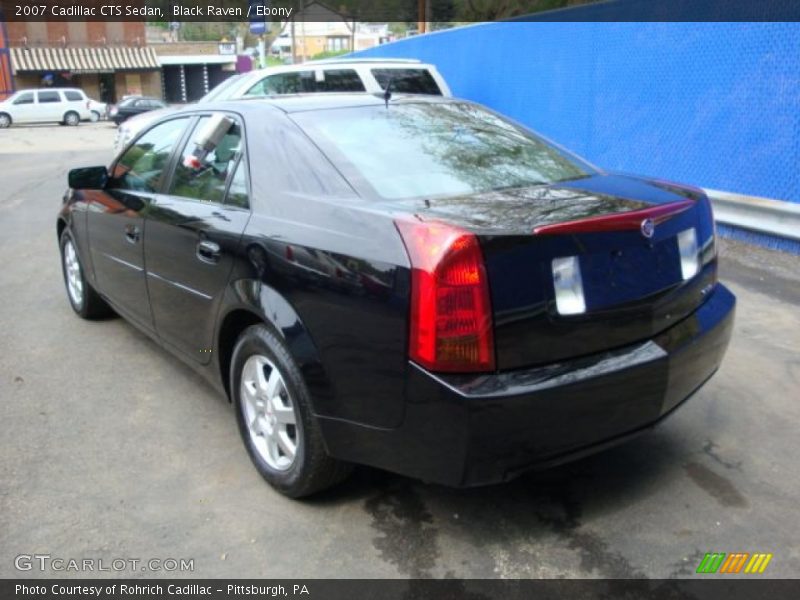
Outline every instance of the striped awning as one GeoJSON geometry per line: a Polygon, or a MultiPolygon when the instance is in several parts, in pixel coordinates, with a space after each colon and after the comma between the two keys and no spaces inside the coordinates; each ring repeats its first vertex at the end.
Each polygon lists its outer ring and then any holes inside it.
{"type": "Polygon", "coordinates": [[[55,47],[29,48],[12,47],[10,50],[12,66],[14,73],[29,71],[39,72],[46,71],[69,71],[73,73],[89,73],[160,69],[154,48],[147,47],[53,48],[55,47]]]}

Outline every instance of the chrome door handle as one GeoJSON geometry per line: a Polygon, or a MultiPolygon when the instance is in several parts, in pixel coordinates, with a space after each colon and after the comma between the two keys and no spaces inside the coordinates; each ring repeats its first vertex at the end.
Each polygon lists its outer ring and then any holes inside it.
{"type": "Polygon", "coordinates": [[[140,242],[140,229],[136,226],[131,224],[125,225],[125,237],[127,241],[134,244],[140,242]]]}
{"type": "Polygon", "coordinates": [[[219,244],[208,240],[201,240],[197,246],[197,256],[201,261],[209,263],[215,263],[220,259],[221,251],[219,244]]]}

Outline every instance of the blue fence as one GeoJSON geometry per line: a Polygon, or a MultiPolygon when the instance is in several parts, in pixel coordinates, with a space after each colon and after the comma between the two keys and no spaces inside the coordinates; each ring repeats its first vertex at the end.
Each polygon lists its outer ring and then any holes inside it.
{"type": "Polygon", "coordinates": [[[517,119],[604,168],[664,178],[716,189],[800,203],[800,23],[661,23],[507,22],[480,24],[411,38],[358,53],[362,57],[407,57],[435,63],[457,96],[481,102],[517,119]]]}

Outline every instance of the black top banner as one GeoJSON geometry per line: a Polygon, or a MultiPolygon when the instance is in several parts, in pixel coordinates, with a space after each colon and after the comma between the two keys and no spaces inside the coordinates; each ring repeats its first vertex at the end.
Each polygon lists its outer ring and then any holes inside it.
{"type": "Polygon", "coordinates": [[[227,22],[263,21],[280,22],[286,21],[329,22],[335,21],[461,23],[506,20],[545,21],[800,21],[800,2],[796,0],[467,0],[332,0],[328,2],[313,0],[0,0],[0,21],[78,21],[227,22]]]}

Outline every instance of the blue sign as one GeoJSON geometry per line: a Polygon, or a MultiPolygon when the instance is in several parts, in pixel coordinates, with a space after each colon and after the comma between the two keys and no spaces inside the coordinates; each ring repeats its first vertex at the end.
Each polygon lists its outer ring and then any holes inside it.
{"type": "Polygon", "coordinates": [[[268,0],[248,0],[249,10],[250,32],[254,35],[261,35],[266,33],[267,29],[267,25],[263,14],[263,10],[261,15],[256,14],[258,13],[257,7],[259,8],[267,6],[268,0]]]}

